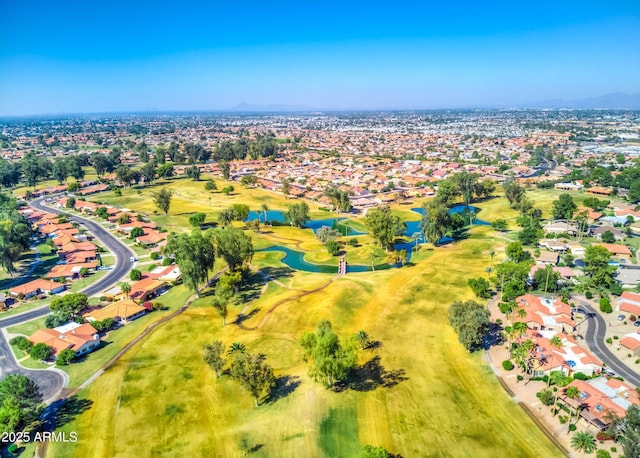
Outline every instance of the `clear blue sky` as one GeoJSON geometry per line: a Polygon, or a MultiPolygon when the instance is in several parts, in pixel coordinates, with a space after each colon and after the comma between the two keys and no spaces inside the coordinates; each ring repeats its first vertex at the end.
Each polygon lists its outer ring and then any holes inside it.
{"type": "Polygon", "coordinates": [[[75,112],[149,110],[225,110],[241,103],[303,105],[316,108],[353,109],[503,106],[557,98],[569,100],[615,92],[640,93],[640,1],[518,2],[381,2],[277,1],[242,2],[142,1],[5,1],[0,1],[0,115],[75,112]]]}

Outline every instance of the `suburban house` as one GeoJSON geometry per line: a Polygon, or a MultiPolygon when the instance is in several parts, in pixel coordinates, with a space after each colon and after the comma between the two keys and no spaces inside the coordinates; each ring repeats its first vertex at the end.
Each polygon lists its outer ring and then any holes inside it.
{"type": "Polygon", "coordinates": [[[602,246],[614,256],[620,259],[624,259],[629,262],[631,256],[631,252],[629,248],[623,245],[618,244],[602,243],[595,243],[594,246],[602,246]]]}
{"type": "Polygon", "coordinates": [[[74,350],[77,355],[81,355],[89,352],[97,348],[100,344],[100,339],[97,330],[89,324],[80,324],[72,322],[53,329],[39,329],[28,339],[35,344],[44,343],[54,349],[54,359],[56,359],[59,352],[68,348],[74,350]]]}
{"type": "Polygon", "coordinates": [[[145,229],[144,235],[136,237],[136,242],[146,247],[152,247],[156,245],[167,237],[165,235],[154,230],[149,229],[145,229]]]}
{"type": "Polygon", "coordinates": [[[157,296],[168,286],[166,282],[147,277],[131,285],[131,290],[128,297],[139,302],[144,302],[157,296]]]}
{"type": "Polygon", "coordinates": [[[109,317],[118,323],[125,324],[140,317],[146,313],[147,309],[137,304],[133,301],[129,299],[126,299],[115,302],[113,302],[103,307],[91,311],[83,315],[88,321],[103,321],[109,317]]]}
{"type": "Polygon", "coordinates": [[[559,256],[557,252],[541,251],[539,255],[535,259],[537,263],[543,264],[547,264],[556,265],[559,261],[559,256]]]}
{"type": "Polygon", "coordinates": [[[626,334],[624,338],[620,340],[619,344],[627,349],[631,351],[634,356],[640,356],[640,332],[633,332],[635,333],[626,334]]]}
{"type": "Polygon", "coordinates": [[[46,278],[55,279],[60,278],[64,278],[68,280],[75,280],[80,278],[80,272],[82,268],[86,268],[87,270],[91,271],[95,270],[97,266],[97,262],[89,262],[91,263],[68,264],[56,265],[47,273],[46,278]]]}
{"type": "Polygon", "coordinates": [[[623,268],[621,265],[616,272],[616,279],[620,284],[624,288],[633,288],[637,287],[640,283],[640,269],[634,268],[623,268]]]}
{"type": "Polygon", "coordinates": [[[566,240],[554,239],[541,239],[539,242],[539,246],[546,248],[553,252],[566,252],[569,248],[566,240]]]}
{"type": "Polygon", "coordinates": [[[640,294],[626,291],[625,290],[617,301],[618,303],[618,310],[620,311],[629,313],[635,315],[636,317],[640,317],[640,294]]]}
{"type": "Polygon", "coordinates": [[[612,233],[616,241],[623,241],[625,238],[625,234],[618,229],[612,226],[598,226],[590,229],[590,234],[594,237],[601,239],[603,234],[608,231],[612,233]]]}
{"type": "Polygon", "coordinates": [[[574,324],[571,307],[558,299],[542,298],[529,294],[516,298],[516,305],[526,311],[526,315],[522,320],[531,329],[541,331],[549,331],[552,333],[565,333],[573,329],[574,324]]]}
{"type": "Polygon", "coordinates": [[[65,290],[65,285],[57,282],[41,279],[37,279],[30,282],[11,288],[9,292],[12,296],[17,297],[21,295],[26,299],[37,295],[43,293],[51,295],[61,292],[65,290]]]}
{"type": "Polygon", "coordinates": [[[640,401],[638,393],[628,384],[614,378],[608,378],[600,377],[586,381],[575,379],[566,387],[574,386],[578,389],[580,394],[574,399],[567,397],[563,399],[566,404],[579,411],[579,415],[597,428],[601,430],[605,429],[610,423],[609,414],[612,413],[620,417],[624,417],[628,408],[634,404],[639,405],[640,401]]]}
{"type": "Polygon", "coordinates": [[[553,223],[549,223],[542,228],[547,233],[552,233],[557,234],[566,233],[574,235],[578,233],[578,229],[575,224],[567,221],[558,221],[553,223]]]}
{"type": "Polygon", "coordinates": [[[149,278],[167,282],[174,282],[180,280],[180,270],[179,266],[173,265],[167,266],[160,266],[151,271],[147,274],[149,278]]]}

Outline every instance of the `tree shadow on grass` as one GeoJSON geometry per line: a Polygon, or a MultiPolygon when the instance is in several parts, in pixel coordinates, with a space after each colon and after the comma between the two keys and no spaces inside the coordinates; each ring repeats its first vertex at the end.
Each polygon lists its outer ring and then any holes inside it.
{"type": "Polygon", "coordinates": [[[380,364],[381,356],[375,356],[364,364],[353,369],[348,376],[343,382],[336,384],[335,391],[341,391],[347,388],[356,391],[372,391],[380,387],[391,388],[403,381],[408,380],[405,370],[401,369],[388,371],[380,364]]]}
{"type": "Polygon", "coordinates": [[[300,378],[298,376],[284,375],[276,379],[274,388],[272,389],[267,402],[269,403],[273,403],[280,399],[284,398],[288,396],[296,390],[301,384],[300,378]]]}
{"type": "Polygon", "coordinates": [[[241,325],[244,321],[248,320],[254,316],[260,311],[260,307],[258,307],[253,309],[247,314],[242,314],[242,313],[238,315],[234,323],[237,325],[241,325]]]}
{"type": "Polygon", "coordinates": [[[59,411],[56,420],[56,427],[60,427],[73,421],[78,416],[90,409],[93,405],[93,401],[88,399],[80,399],[76,396],[69,397],[59,411]]]}
{"type": "Polygon", "coordinates": [[[243,279],[238,292],[239,298],[239,303],[245,303],[257,299],[260,295],[261,290],[264,284],[264,280],[263,276],[256,272],[250,271],[243,275],[243,279]]]}
{"type": "Polygon", "coordinates": [[[503,330],[502,326],[495,323],[490,323],[489,328],[485,337],[483,345],[483,349],[487,350],[494,346],[498,346],[504,344],[503,330]]]}
{"type": "Polygon", "coordinates": [[[265,267],[259,270],[264,274],[267,275],[273,279],[278,280],[285,278],[289,278],[294,274],[294,270],[288,267],[265,267]]]}

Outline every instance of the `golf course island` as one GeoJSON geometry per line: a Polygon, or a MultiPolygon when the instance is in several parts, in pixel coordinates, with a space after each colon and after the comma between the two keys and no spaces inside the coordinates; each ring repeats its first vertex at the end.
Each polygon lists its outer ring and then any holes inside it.
{"type": "MultiPolygon", "coordinates": [[[[56,432],[77,433],[77,443],[49,442],[46,456],[71,457],[153,456],[358,457],[363,450],[386,450],[390,456],[558,457],[564,455],[498,381],[484,350],[493,344],[485,338],[467,345],[450,324],[449,310],[454,302],[476,301],[483,309],[491,299],[478,298],[467,282],[472,278],[492,280],[509,244],[518,240],[520,210],[513,209],[501,186],[495,186],[469,205],[460,194],[398,201],[359,213],[323,208],[317,203],[203,174],[196,180],[184,177],[160,178],[149,184],[123,187],[90,196],[86,200],[147,215],[163,232],[167,240],[157,264],[173,258],[182,271],[182,281],[156,299],[161,305],[157,311],[112,333],[118,341],[69,366],[91,366],[71,373],[70,387],[75,389],[58,416],[56,432]],[[128,342],[134,342],[90,384],[78,386],[128,342]],[[210,263],[204,274],[194,263],[210,263]],[[498,231],[488,223],[503,219],[498,231]],[[200,250],[198,242],[215,247],[200,250]]],[[[556,196],[547,189],[526,192],[546,218],[556,196]]],[[[135,248],[140,262],[150,263],[149,253],[135,248]]]]}

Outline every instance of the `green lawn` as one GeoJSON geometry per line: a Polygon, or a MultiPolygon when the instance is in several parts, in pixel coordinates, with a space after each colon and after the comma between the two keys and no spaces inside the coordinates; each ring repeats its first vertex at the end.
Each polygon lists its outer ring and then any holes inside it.
{"type": "MultiPolygon", "coordinates": [[[[513,400],[503,391],[480,353],[468,354],[447,323],[447,308],[453,300],[473,298],[466,278],[482,275],[491,262],[489,251],[496,250],[499,259],[504,242],[496,242],[495,232],[486,227],[472,228],[469,239],[437,249],[425,245],[414,257],[414,264],[405,268],[346,275],[319,292],[296,299],[297,292],[270,283],[264,295],[247,307],[244,326],[259,330],[245,331],[233,323],[243,306],[231,306],[225,328],[206,296],[198,300],[184,313],[155,330],[79,396],[89,408],[61,427],[61,431],[76,431],[82,439],[76,445],[51,443],[48,451],[55,457],[107,457],[140,454],[140,440],[143,436],[147,455],[196,456],[242,456],[242,450],[253,448],[255,457],[356,456],[359,444],[373,443],[405,456],[562,456],[513,400]],[[339,335],[348,336],[362,328],[382,344],[378,349],[361,352],[359,361],[387,374],[397,383],[389,388],[374,383],[367,389],[350,389],[340,393],[326,390],[310,378],[297,340],[324,318],[330,319],[339,335]],[[201,359],[203,344],[216,340],[243,342],[250,351],[264,352],[279,377],[289,377],[295,386],[290,393],[255,409],[250,396],[228,376],[218,381],[201,359]]],[[[271,234],[251,234],[258,246],[285,244],[294,247],[295,242],[275,241],[273,235],[300,240],[302,249],[319,247],[310,231],[274,227],[271,234]]],[[[286,286],[302,290],[318,288],[333,276],[294,272],[279,278],[286,286]]],[[[279,253],[258,253],[253,257],[253,264],[263,267],[281,267],[279,253]]],[[[497,198],[480,206],[490,215],[498,215],[504,205],[497,198]]],[[[159,301],[177,308],[185,298],[169,296],[173,290],[159,301]]]]}

